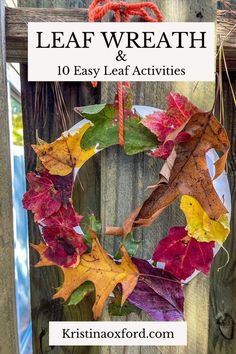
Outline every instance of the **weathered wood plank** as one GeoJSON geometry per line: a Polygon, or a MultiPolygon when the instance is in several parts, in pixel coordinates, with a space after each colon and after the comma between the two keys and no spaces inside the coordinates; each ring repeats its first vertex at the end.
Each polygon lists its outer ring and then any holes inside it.
{"type": "MultiPolygon", "coordinates": [[[[7,60],[14,62],[27,62],[27,26],[28,22],[40,21],[57,22],[80,22],[87,21],[87,9],[80,8],[74,9],[62,9],[55,8],[50,10],[46,8],[42,9],[36,8],[6,8],[6,26],[7,48],[7,60]]],[[[224,10],[217,10],[217,41],[218,47],[225,37],[224,48],[229,71],[236,68],[236,26],[229,37],[227,36],[229,32],[236,24],[236,17],[226,18],[224,10]]],[[[205,9],[199,3],[199,12],[198,12],[192,16],[197,16],[204,21],[206,16],[204,13],[205,9]]],[[[168,14],[168,21],[172,20],[172,14],[168,14]]],[[[181,3],[180,7],[184,10],[184,6],[181,3]]],[[[185,15],[185,12],[183,12],[183,19],[185,15]]]]}
{"type": "MultiPolygon", "coordinates": [[[[220,354],[234,354],[236,346],[236,335],[235,331],[236,315],[236,282],[235,275],[236,253],[235,235],[236,233],[236,122],[235,118],[236,114],[236,108],[233,102],[231,90],[226,75],[223,76],[223,89],[225,112],[225,125],[228,132],[231,143],[231,148],[228,161],[228,176],[231,188],[232,198],[231,231],[231,233],[224,245],[230,254],[230,260],[226,267],[217,272],[218,268],[225,264],[227,257],[226,253],[222,249],[216,257],[211,272],[210,292],[209,347],[209,353],[220,354]]],[[[236,92],[236,72],[230,73],[230,77],[234,92],[236,92]]]]}
{"type": "Polygon", "coordinates": [[[0,154],[0,237],[0,287],[1,291],[0,302],[0,311],[1,315],[0,326],[0,353],[18,353],[17,319],[16,316],[15,289],[15,274],[14,251],[13,211],[12,198],[12,184],[11,167],[10,144],[10,136],[8,114],[8,109],[6,69],[5,24],[5,16],[4,5],[1,1],[0,8],[0,119],[1,123],[0,136],[1,145],[0,154]]]}
{"type": "MultiPolygon", "coordinates": [[[[50,320],[69,320],[73,321],[92,320],[91,308],[93,303],[93,297],[89,297],[82,302],[79,306],[73,307],[64,306],[62,301],[52,300],[51,298],[57,287],[62,283],[63,277],[57,268],[47,267],[40,269],[36,269],[32,267],[30,276],[31,280],[31,300],[33,332],[33,349],[35,354],[47,353],[56,354],[69,353],[78,354],[96,353],[97,348],[85,347],[49,347],[48,342],[48,324],[50,320]]],[[[62,129],[59,123],[58,117],[55,110],[55,103],[50,83],[45,83],[47,89],[43,100],[41,97],[41,105],[45,105],[45,112],[37,116],[34,105],[36,84],[27,81],[27,65],[21,65],[22,98],[23,112],[26,171],[34,170],[35,166],[35,155],[30,145],[36,141],[36,128],[40,137],[47,141],[52,141],[60,135],[62,129]]],[[[77,181],[74,192],[74,203],[80,213],[86,214],[92,210],[99,216],[100,198],[100,179],[99,156],[93,159],[81,170],[80,179],[80,183],[77,181]],[[81,185],[85,188],[83,192],[81,185]]],[[[99,89],[93,89],[90,83],[63,83],[61,88],[66,104],[67,109],[71,120],[70,127],[78,120],[78,116],[73,112],[74,107],[98,102],[100,98],[99,89]]],[[[82,1],[71,1],[67,2],[57,1],[24,1],[20,0],[20,6],[44,6],[51,7],[56,6],[83,7],[82,1]]],[[[41,237],[37,226],[33,221],[32,213],[29,213],[29,242],[40,243],[41,237]]],[[[30,264],[36,264],[38,257],[35,251],[30,250],[30,264]]]]}
{"type": "MultiPolygon", "coordinates": [[[[116,225],[121,226],[125,216],[129,214],[133,208],[137,207],[147,193],[146,187],[154,183],[157,179],[161,166],[160,162],[142,154],[132,157],[125,156],[119,147],[102,151],[102,201],[101,205],[102,211],[102,219],[104,226],[116,225]]],[[[185,314],[188,324],[188,347],[182,347],[109,347],[105,347],[100,350],[100,354],[152,354],[157,353],[170,354],[174,353],[183,354],[208,354],[208,332],[209,282],[207,277],[200,274],[186,288],[186,295],[185,314]]],[[[214,83],[187,83],[157,82],[155,83],[138,83],[132,84],[134,95],[134,104],[143,104],[161,108],[165,107],[165,97],[172,90],[177,91],[187,96],[193,102],[204,110],[209,110],[214,100],[214,83]]],[[[182,0],[178,1],[161,1],[155,1],[163,13],[166,21],[199,21],[202,16],[202,21],[215,21],[215,1],[201,1],[195,0],[190,2],[182,0]]],[[[143,242],[138,255],[149,260],[158,240],[165,236],[169,228],[174,225],[184,225],[183,215],[174,204],[164,212],[156,223],[147,229],[140,229],[135,232],[135,237],[143,242]]],[[[102,83],[102,101],[112,101],[116,86],[110,83],[102,83]]],[[[106,249],[112,253],[117,246],[118,240],[111,237],[103,237],[102,242],[106,249]]],[[[141,316],[133,315],[122,320],[136,320],[149,319],[145,314],[141,316]]],[[[111,320],[106,310],[103,319],[111,320]]]]}
{"type": "MultiPolygon", "coordinates": [[[[235,71],[236,69],[236,18],[235,16],[229,17],[227,13],[223,10],[218,10],[217,13],[217,39],[218,49],[222,42],[222,44],[224,49],[224,53],[226,58],[228,70],[235,71]]],[[[217,67],[218,65],[218,60],[217,62],[217,67]]],[[[223,70],[225,69],[224,67],[223,70]]]]}
{"type": "Polygon", "coordinates": [[[44,8],[43,9],[37,8],[27,8],[6,8],[6,25],[7,47],[7,60],[13,62],[27,62],[27,46],[28,48],[27,39],[27,24],[30,22],[46,22],[44,21],[53,22],[83,22],[87,21],[87,10],[82,8],[65,9],[61,8],[56,8],[52,9],[44,8]]]}

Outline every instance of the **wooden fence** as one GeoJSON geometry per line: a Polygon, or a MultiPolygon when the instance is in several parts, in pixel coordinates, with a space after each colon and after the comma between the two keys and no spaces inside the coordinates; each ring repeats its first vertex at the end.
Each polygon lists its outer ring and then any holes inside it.
{"type": "MultiPolygon", "coordinates": [[[[231,259],[226,268],[217,273],[218,266],[225,262],[225,255],[222,251],[217,255],[210,276],[206,277],[200,274],[186,287],[186,301],[185,312],[188,323],[188,347],[89,347],[48,347],[48,321],[53,320],[90,320],[92,316],[91,311],[92,297],[86,299],[76,307],[65,307],[60,300],[50,300],[54,290],[62,281],[62,277],[57,268],[31,269],[31,298],[34,354],[88,353],[115,354],[157,353],[206,354],[221,353],[234,354],[236,345],[234,326],[236,318],[236,298],[235,273],[234,269],[236,257],[233,235],[235,206],[235,139],[236,133],[235,110],[227,78],[224,74],[224,91],[226,114],[226,125],[231,139],[232,147],[229,159],[229,176],[232,189],[233,202],[232,233],[225,246],[230,250],[231,259]]],[[[87,11],[80,8],[87,8],[91,1],[31,0],[20,0],[18,9],[6,9],[6,17],[3,3],[0,8],[1,31],[0,36],[0,117],[2,123],[0,133],[1,144],[0,155],[0,238],[1,242],[0,259],[0,285],[2,292],[0,299],[0,354],[18,353],[14,288],[13,237],[11,191],[11,171],[8,121],[7,116],[5,70],[6,60],[21,62],[22,99],[26,164],[26,171],[34,170],[35,157],[30,145],[35,142],[36,128],[40,137],[50,142],[60,135],[61,128],[57,118],[56,105],[50,83],[46,83],[40,92],[37,83],[28,83],[27,78],[27,21],[85,21],[87,11]],[[36,94],[42,100],[47,98],[48,103],[43,112],[43,118],[35,109],[35,98],[36,94]]],[[[105,225],[119,225],[127,214],[142,200],[147,186],[155,180],[160,169],[160,163],[141,154],[133,157],[126,157],[118,146],[107,150],[90,160],[81,170],[80,179],[81,183],[77,183],[74,194],[75,205],[81,213],[85,214],[92,209],[105,225]]],[[[165,97],[170,90],[179,91],[204,110],[209,110],[213,103],[215,92],[215,85],[211,83],[137,83],[133,85],[135,104],[141,104],[164,108],[165,97]]],[[[165,21],[216,21],[216,2],[212,0],[161,0],[155,1],[165,16],[165,21]]],[[[114,84],[106,83],[94,90],[89,83],[62,83],[61,87],[73,125],[77,120],[72,107],[113,100],[114,84]]],[[[140,255],[145,258],[149,257],[156,243],[156,235],[164,236],[174,219],[177,224],[184,222],[176,206],[171,206],[161,217],[157,223],[147,230],[137,231],[135,236],[142,240],[140,255]]],[[[225,51],[229,59],[230,76],[235,91],[236,85],[236,47],[235,34],[225,41],[225,51]]],[[[29,214],[29,242],[39,243],[40,237],[38,229],[29,214]]],[[[108,251],[113,250],[115,240],[103,237],[102,242],[108,251]]],[[[227,33],[227,25],[221,26],[221,20],[217,31],[224,37],[227,33]]],[[[130,315],[127,320],[143,320],[147,317],[143,315],[130,315]]],[[[36,263],[37,258],[36,252],[30,250],[30,264],[36,263]]],[[[102,320],[116,320],[110,318],[105,309],[102,320]]]]}

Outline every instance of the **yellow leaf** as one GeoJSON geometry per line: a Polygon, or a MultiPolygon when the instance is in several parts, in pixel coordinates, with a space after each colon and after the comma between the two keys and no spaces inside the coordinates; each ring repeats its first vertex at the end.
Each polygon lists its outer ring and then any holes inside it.
{"type": "Polygon", "coordinates": [[[181,203],[180,207],[184,213],[187,221],[187,229],[190,236],[201,242],[205,242],[216,241],[221,244],[225,241],[230,231],[228,216],[228,214],[224,214],[216,221],[209,218],[207,214],[196,199],[188,195],[184,195],[181,199],[181,203]]]}
{"type": "MultiPolygon", "coordinates": [[[[121,264],[116,264],[107,254],[100,244],[94,231],[90,230],[90,232],[92,239],[92,248],[91,253],[85,254],[81,256],[79,265],[75,268],[70,268],[60,267],[64,274],[64,281],[62,286],[58,292],[52,298],[58,298],[62,297],[66,301],[74,290],[75,290],[86,281],[90,281],[94,283],[96,291],[96,299],[93,308],[94,318],[96,319],[101,315],[105,302],[118,283],[122,284],[122,306],[135,287],[137,283],[139,274],[138,270],[133,263],[124,247],[121,248],[122,258],[121,264]]],[[[45,248],[36,246],[33,247],[41,254],[41,261],[35,266],[53,265],[57,264],[46,264],[45,256],[42,254],[45,252],[45,248]]]]}
{"type": "Polygon", "coordinates": [[[63,176],[67,175],[72,171],[74,167],[80,168],[89,158],[95,154],[95,146],[87,150],[83,150],[80,145],[81,140],[84,134],[91,126],[88,122],[77,131],[73,133],[63,134],[62,133],[61,137],[52,143],[41,143],[37,145],[31,145],[44,166],[49,172],[50,174],[63,176]]]}

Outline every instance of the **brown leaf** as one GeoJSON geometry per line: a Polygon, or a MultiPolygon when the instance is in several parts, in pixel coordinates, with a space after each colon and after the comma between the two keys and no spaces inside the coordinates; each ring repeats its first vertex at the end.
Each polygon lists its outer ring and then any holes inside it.
{"type": "MultiPolygon", "coordinates": [[[[189,120],[182,131],[187,133],[192,137],[188,141],[175,144],[175,148],[164,165],[160,175],[159,183],[155,189],[142,205],[138,214],[135,218],[133,226],[148,226],[158,217],[160,213],[178,197],[182,195],[190,195],[197,199],[210,218],[217,221],[221,215],[228,212],[222,203],[215,190],[209,173],[205,155],[209,149],[214,148],[223,152],[223,156],[215,163],[215,178],[219,176],[224,170],[228,152],[230,146],[227,134],[223,127],[211,113],[195,113],[189,120]]],[[[130,224],[130,217],[128,217],[129,222],[130,224]]]]}
{"type": "MultiPolygon", "coordinates": [[[[138,281],[139,273],[136,267],[133,263],[124,247],[121,248],[122,258],[121,264],[116,264],[107,254],[100,244],[94,231],[90,230],[90,232],[92,239],[92,248],[91,253],[81,255],[80,264],[75,268],[70,268],[60,267],[64,274],[64,281],[62,286],[58,292],[52,298],[58,298],[62,297],[66,301],[74,290],[75,290],[86,281],[90,281],[94,283],[96,291],[96,299],[93,308],[94,318],[96,319],[101,315],[105,302],[110,294],[118,283],[122,284],[122,305],[124,303],[135,287],[138,281]]],[[[47,246],[42,247],[42,243],[38,246],[32,245],[41,255],[41,261],[35,266],[54,265],[46,262],[44,254],[47,246]]]]}

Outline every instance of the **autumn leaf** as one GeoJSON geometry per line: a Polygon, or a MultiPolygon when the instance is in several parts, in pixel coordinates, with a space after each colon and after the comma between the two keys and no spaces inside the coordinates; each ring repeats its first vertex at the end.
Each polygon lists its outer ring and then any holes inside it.
{"type": "Polygon", "coordinates": [[[171,92],[167,97],[167,110],[165,111],[158,110],[142,119],[141,123],[157,136],[158,139],[162,144],[150,154],[151,156],[158,157],[165,159],[169,156],[174,146],[174,142],[167,137],[178,128],[190,118],[194,114],[201,111],[199,109],[190,102],[189,102],[187,98],[177,93],[171,92]]]}
{"type": "Polygon", "coordinates": [[[88,122],[77,131],[73,133],[63,133],[61,137],[52,143],[48,143],[33,145],[32,146],[38,157],[41,161],[44,166],[49,172],[52,176],[53,175],[65,176],[72,172],[74,167],[80,168],[89,158],[95,154],[95,147],[93,146],[86,150],[83,150],[80,145],[81,140],[85,132],[89,129],[91,125],[88,122]]]}
{"type": "MultiPolygon", "coordinates": [[[[98,149],[103,149],[118,144],[119,135],[118,120],[118,107],[114,104],[105,104],[107,105],[102,105],[95,110],[90,106],[92,108],[85,107],[79,108],[75,108],[75,111],[85,118],[91,121],[93,125],[84,135],[81,141],[81,145],[83,149],[89,149],[98,143],[98,149]]],[[[131,155],[157,147],[157,139],[149,130],[140,123],[141,119],[138,115],[127,109],[124,112],[124,149],[127,155],[131,155]]]]}
{"type": "Polygon", "coordinates": [[[61,193],[60,191],[56,189],[52,181],[47,177],[43,177],[33,172],[29,172],[27,175],[27,179],[29,183],[29,189],[24,195],[22,202],[25,209],[30,210],[34,213],[34,221],[36,222],[48,217],[59,210],[62,204],[61,193]]]}
{"type": "Polygon", "coordinates": [[[160,147],[159,147],[153,151],[149,153],[150,156],[158,158],[161,158],[165,160],[169,157],[170,154],[173,149],[174,145],[174,141],[170,140],[167,141],[160,145],[160,147]]]}
{"type": "Polygon", "coordinates": [[[226,214],[221,215],[217,221],[210,219],[207,214],[196,199],[190,196],[184,195],[181,199],[180,207],[184,213],[187,221],[187,229],[190,236],[201,242],[207,242],[216,241],[221,244],[225,241],[230,231],[228,215],[226,214]]]}
{"type": "MultiPolygon", "coordinates": [[[[96,299],[93,308],[94,318],[96,319],[101,315],[105,302],[110,294],[118,283],[122,284],[122,299],[121,304],[125,304],[124,303],[133,290],[137,283],[139,273],[135,265],[133,264],[124,247],[122,249],[122,260],[120,265],[116,264],[107,254],[100,244],[96,236],[95,232],[91,230],[92,241],[93,240],[91,253],[83,254],[81,257],[79,265],[75,268],[69,268],[61,267],[64,274],[64,282],[61,288],[54,296],[54,298],[58,298],[62,297],[66,301],[74,291],[82,284],[87,281],[90,281],[94,283],[96,291],[96,299]]],[[[51,261],[46,259],[46,251],[45,248],[42,254],[40,251],[41,257],[39,265],[45,265],[51,261]]],[[[51,263],[47,265],[53,265],[51,263]]]]}
{"type": "Polygon", "coordinates": [[[47,258],[45,254],[45,253],[48,249],[48,247],[44,242],[40,242],[40,244],[36,245],[37,244],[30,243],[30,246],[38,252],[40,256],[40,260],[34,266],[38,268],[40,267],[49,266],[57,266],[57,264],[53,261],[47,258]]]}
{"type": "Polygon", "coordinates": [[[45,253],[46,258],[54,262],[58,265],[66,267],[74,267],[78,264],[80,260],[80,256],[87,251],[88,247],[83,236],[84,235],[79,234],[72,229],[66,227],[58,226],[44,226],[42,230],[43,237],[48,247],[45,253]]]}
{"type": "Polygon", "coordinates": [[[132,304],[145,311],[155,320],[162,321],[170,321],[183,320],[183,309],[184,297],[182,287],[180,281],[168,272],[157,268],[152,267],[148,261],[136,258],[132,258],[133,262],[139,270],[140,274],[138,282],[134,290],[128,298],[128,301],[132,304]]]}
{"type": "Polygon", "coordinates": [[[50,179],[53,183],[55,187],[56,190],[60,191],[61,195],[61,200],[63,205],[65,206],[71,198],[73,186],[73,172],[65,176],[53,175],[52,175],[46,170],[44,170],[40,172],[40,174],[42,177],[46,177],[50,179]]]}
{"type": "Polygon", "coordinates": [[[77,214],[77,213],[74,209],[70,201],[69,201],[66,206],[61,206],[59,210],[55,213],[43,220],[43,225],[46,226],[60,226],[64,227],[71,228],[78,226],[83,218],[81,215],[77,214]]]}
{"type": "Polygon", "coordinates": [[[213,241],[209,242],[199,242],[195,239],[190,236],[184,227],[174,227],[169,230],[168,235],[159,241],[153,255],[152,259],[156,262],[161,262],[165,263],[165,270],[168,271],[179,279],[184,280],[191,276],[195,270],[202,271],[205,275],[209,272],[211,264],[213,260],[213,249],[215,244],[213,241]]]}
{"type": "Polygon", "coordinates": [[[223,127],[211,113],[197,113],[190,118],[183,130],[185,132],[191,135],[191,139],[186,142],[176,143],[174,149],[161,170],[159,182],[154,190],[137,211],[137,214],[132,215],[135,226],[148,226],[157,218],[164,209],[168,206],[178,197],[182,195],[189,195],[197,199],[210,218],[217,221],[223,215],[227,213],[227,210],[223,204],[214,188],[209,172],[205,155],[210,148],[214,148],[223,152],[223,156],[215,163],[216,178],[223,172],[229,147],[229,142],[227,134],[223,127]]]}

